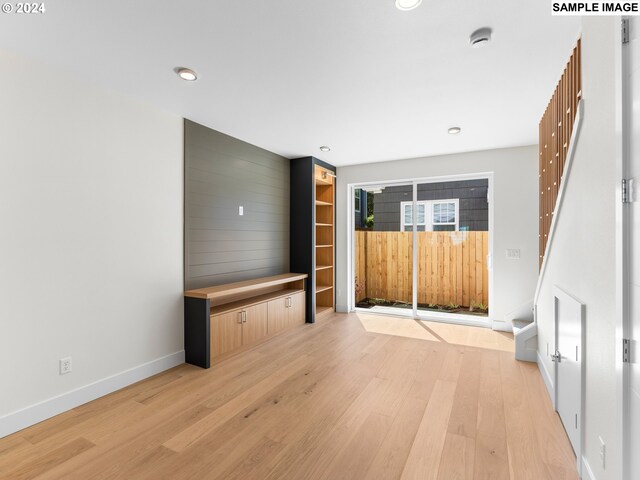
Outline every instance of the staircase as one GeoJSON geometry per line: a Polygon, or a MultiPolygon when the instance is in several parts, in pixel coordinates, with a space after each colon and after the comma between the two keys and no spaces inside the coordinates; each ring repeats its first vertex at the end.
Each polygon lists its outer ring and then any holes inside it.
{"type": "Polygon", "coordinates": [[[536,320],[537,316],[536,306],[546,271],[547,260],[553,245],[553,239],[565,190],[575,151],[575,144],[578,138],[583,116],[583,100],[579,99],[577,104],[575,120],[570,138],[562,179],[552,214],[552,219],[541,265],[536,290],[533,301],[523,305],[505,317],[505,321],[512,323],[515,343],[515,359],[524,361],[537,362],[537,336],[538,332],[536,320]]]}
{"type": "Polygon", "coordinates": [[[515,344],[515,356],[517,360],[537,362],[537,326],[534,320],[534,309],[533,302],[527,302],[512,312],[505,316],[505,320],[511,323],[513,329],[515,344]]]}

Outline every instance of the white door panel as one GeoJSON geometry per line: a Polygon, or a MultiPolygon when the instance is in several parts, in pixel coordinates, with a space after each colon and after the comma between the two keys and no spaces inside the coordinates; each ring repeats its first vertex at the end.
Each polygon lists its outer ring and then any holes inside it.
{"type": "MultiPolygon", "coordinates": [[[[630,432],[640,432],[640,393],[636,392],[631,393],[630,406],[631,417],[629,423],[630,432]]],[[[630,458],[630,469],[631,475],[627,478],[634,479],[639,478],[638,475],[640,472],[640,456],[637,452],[638,445],[637,441],[628,451],[631,453],[630,458]],[[636,451],[632,449],[636,447],[636,451]]]]}
{"type": "Polygon", "coordinates": [[[556,360],[556,407],[576,455],[580,458],[581,452],[581,402],[582,380],[582,358],[583,304],[560,289],[556,287],[554,292],[555,300],[556,352],[559,356],[556,360]]]}
{"type": "MultiPolygon", "coordinates": [[[[633,286],[640,286],[640,255],[636,254],[640,251],[640,208],[638,208],[639,202],[635,202],[628,205],[629,215],[628,214],[629,224],[629,238],[631,254],[628,264],[630,265],[629,280],[633,286]]],[[[632,294],[630,298],[632,302],[635,298],[632,294]]],[[[640,313],[640,311],[636,309],[636,313],[640,313]]]]}
{"type": "MultiPolygon", "coordinates": [[[[629,283],[626,293],[628,299],[629,315],[629,332],[631,343],[631,360],[628,366],[628,374],[629,388],[627,392],[628,402],[627,440],[629,444],[626,451],[628,456],[628,479],[640,479],[640,410],[640,358],[638,358],[638,347],[640,343],[640,202],[636,201],[627,205],[628,212],[627,225],[629,247],[628,251],[630,256],[625,263],[629,266],[629,283]]],[[[625,103],[631,106],[630,123],[627,130],[629,137],[629,151],[626,178],[636,178],[636,188],[640,187],[638,180],[640,175],[640,17],[630,17],[630,41],[626,48],[628,63],[626,72],[629,76],[628,83],[630,96],[625,103]]]]}
{"type": "MultiPolygon", "coordinates": [[[[629,310],[629,315],[632,320],[630,325],[631,327],[630,337],[631,343],[631,356],[629,366],[629,374],[630,388],[636,395],[640,395],[640,356],[638,350],[640,346],[640,322],[636,319],[640,318],[640,285],[631,285],[629,291],[630,295],[629,310]]],[[[631,451],[640,452],[640,443],[637,438],[634,444],[636,449],[631,451]]],[[[640,478],[640,475],[631,478],[640,478]]],[[[634,431],[640,433],[640,429],[634,431]]]]}

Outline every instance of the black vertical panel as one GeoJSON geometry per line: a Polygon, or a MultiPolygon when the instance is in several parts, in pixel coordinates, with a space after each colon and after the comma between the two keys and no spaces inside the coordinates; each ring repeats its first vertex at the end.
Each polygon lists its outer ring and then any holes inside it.
{"type": "Polygon", "coordinates": [[[313,156],[291,160],[290,167],[290,270],[295,273],[305,273],[309,274],[306,291],[306,323],[315,323],[315,259],[314,250],[315,218],[315,198],[314,167],[313,156]]]}
{"type": "Polygon", "coordinates": [[[191,364],[205,368],[210,368],[210,301],[207,299],[184,297],[184,336],[185,362],[191,364]]]}

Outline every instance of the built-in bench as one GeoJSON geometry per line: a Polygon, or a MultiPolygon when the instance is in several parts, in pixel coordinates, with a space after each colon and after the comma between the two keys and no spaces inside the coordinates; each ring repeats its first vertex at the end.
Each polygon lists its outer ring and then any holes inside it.
{"type": "Polygon", "coordinates": [[[184,326],[185,362],[205,368],[209,368],[211,364],[295,326],[305,323],[305,282],[307,274],[288,273],[284,274],[192,290],[184,292],[184,326]]]}

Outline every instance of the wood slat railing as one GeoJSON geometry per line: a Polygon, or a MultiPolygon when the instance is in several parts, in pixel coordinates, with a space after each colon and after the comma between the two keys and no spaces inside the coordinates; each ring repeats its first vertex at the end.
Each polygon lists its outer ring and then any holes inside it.
{"type": "Polygon", "coordinates": [[[539,200],[539,264],[541,268],[544,257],[564,169],[571,135],[579,101],[582,95],[581,84],[581,65],[580,40],[578,40],[559,82],[539,124],[539,185],[540,189],[539,200]]]}

